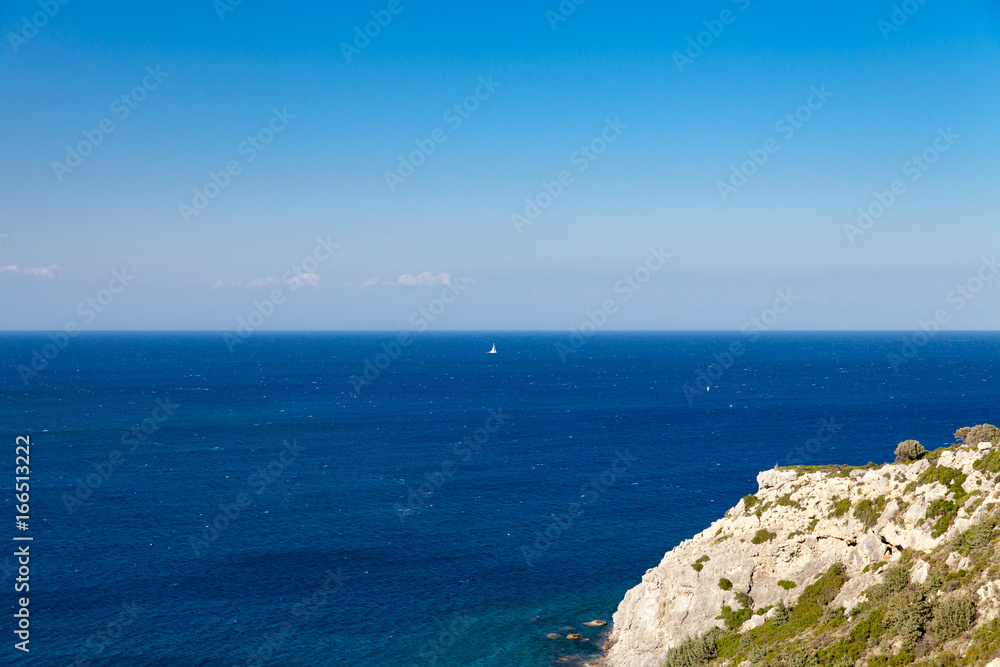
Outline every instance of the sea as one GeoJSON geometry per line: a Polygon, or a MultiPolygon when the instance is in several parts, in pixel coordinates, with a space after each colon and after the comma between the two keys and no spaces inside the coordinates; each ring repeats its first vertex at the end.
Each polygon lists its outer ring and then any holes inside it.
{"type": "Polygon", "coordinates": [[[3,444],[0,576],[4,665],[186,667],[383,665],[546,666],[595,658],[609,629],[583,623],[611,619],[624,594],[675,545],[707,527],[742,497],[757,490],[756,474],[777,465],[886,462],[901,439],[917,439],[929,449],[949,445],[958,427],[997,421],[999,335],[988,333],[597,333],[586,337],[568,332],[438,333],[256,333],[238,339],[218,333],[82,333],[0,333],[0,438],[3,444]],[[28,598],[28,653],[15,648],[19,620],[20,598],[28,598]],[[29,468],[16,470],[18,436],[30,441],[29,468]],[[14,497],[15,476],[29,477],[27,497],[14,497]],[[15,552],[28,546],[26,575],[15,552]]]}

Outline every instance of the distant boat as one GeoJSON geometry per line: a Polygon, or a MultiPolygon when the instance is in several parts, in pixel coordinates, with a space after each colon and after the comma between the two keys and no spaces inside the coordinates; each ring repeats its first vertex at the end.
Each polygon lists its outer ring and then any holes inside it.
{"type": "Polygon", "coordinates": [[[493,354],[497,353],[496,346],[494,342],[492,349],[488,352],[491,354],[493,354]]]}

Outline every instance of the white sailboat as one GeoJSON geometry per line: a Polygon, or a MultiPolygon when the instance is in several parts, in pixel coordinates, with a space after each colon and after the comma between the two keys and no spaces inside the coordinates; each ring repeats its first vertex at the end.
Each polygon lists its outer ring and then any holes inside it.
{"type": "Polygon", "coordinates": [[[491,354],[496,354],[497,352],[495,343],[494,342],[492,349],[488,352],[491,354]]]}

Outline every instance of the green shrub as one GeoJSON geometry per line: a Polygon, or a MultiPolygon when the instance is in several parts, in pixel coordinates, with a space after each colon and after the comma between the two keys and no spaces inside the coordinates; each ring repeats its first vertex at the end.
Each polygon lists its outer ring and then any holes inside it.
{"type": "Polygon", "coordinates": [[[719,588],[725,591],[731,590],[733,586],[732,582],[726,578],[720,578],[718,584],[719,588]]]}
{"type": "Polygon", "coordinates": [[[922,485],[937,482],[946,487],[960,505],[966,500],[969,494],[965,492],[963,485],[967,479],[967,475],[958,469],[936,465],[931,467],[922,474],[917,482],[922,485]]]}
{"type": "Polygon", "coordinates": [[[990,442],[994,444],[1000,443],[1000,428],[990,424],[982,424],[970,428],[965,434],[963,440],[965,444],[977,445],[981,442],[990,442]]]}
{"type": "Polygon", "coordinates": [[[786,494],[777,501],[778,506],[789,506],[794,507],[798,509],[802,509],[801,504],[796,501],[792,500],[790,497],[791,494],[786,494]]]}
{"type": "Polygon", "coordinates": [[[887,569],[884,574],[881,582],[870,587],[865,591],[868,601],[874,605],[879,605],[883,604],[905,588],[909,582],[909,571],[904,565],[896,565],[887,569]]]}
{"type": "Polygon", "coordinates": [[[681,644],[667,651],[664,667],[700,667],[706,665],[718,656],[716,641],[725,633],[720,628],[714,628],[700,636],[687,638],[681,644]]]}
{"type": "Polygon", "coordinates": [[[791,614],[789,610],[785,605],[783,600],[779,600],[778,604],[775,608],[776,612],[772,618],[774,624],[779,627],[786,624],[790,618],[791,614]]]}
{"type": "Polygon", "coordinates": [[[778,580],[777,585],[786,590],[790,590],[797,587],[795,582],[790,580],[778,580]]]}
{"type": "Polygon", "coordinates": [[[747,661],[748,660],[755,665],[760,663],[764,660],[768,653],[767,648],[761,645],[751,645],[746,652],[747,661]]]}
{"type": "Polygon", "coordinates": [[[724,605],[721,610],[721,614],[716,618],[724,621],[726,627],[733,631],[739,630],[743,623],[753,615],[753,611],[748,608],[742,608],[738,611],[734,611],[728,605],[724,605]]]}
{"type": "Polygon", "coordinates": [[[1000,652],[1000,619],[994,619],[979,628],[974,634],[972,644],[966,651],[965,657],[968,664],[982,664],[994,657],[1000,652]]]}
{"type": "Polygon", "coordinates": [[[997,535],[997,530],[1000,519],[995,511],[981,521],[972,526],[969,530],[961,534],[955,542],[955,549],[964,555],[968,555],[973,551],[980,549],[990,544],[997,535]]]}
{"type": "Polygon", "coordinates": [[[737,591],[735,594],[736,599],[740,604],[742,608],[752,608],[753,604],[753,600],[747,592],[737,591]]]}
{"type": "Polygon", "coordinates": [[[886,621],[894,633],[900,637],[904,649],[913,650],[917,642],[922,636],[930,618],[932,610],[932,605],[923,592],[912,592],[897,595],[890,600],[886,608],[886,621]]]}
{"type": "Polygon", "coordinates": [[[940,600],[934,607],[930,628],[939,641],[946,641],[963,633],[971,627],[975,616],[975,606],[971,598],[967,595],[954,595],[940,600]]]}
{"type": "Polygon", "coordinates": [[[854,517],[863,523],[866,529],[873,527],[878,521],[884,511],[888,501],[885,497],[881,497],[876,500],[865,499],[859,502],[854,511],[854,517]]]}
{"type": "Polygon", "coordinates": [[[898,655],[879,655],[868,658],[868,667],[903,667],[912,663],[915,661],[915,654],[911,651],[901,650],[898,655]]]}
{"type": "Polygon", "coordinates": [[[699,557],[695,562],[691,564],[692,568],[699,572],[704,568],[704,563],[710,560],[709,556],[705,555],[699,557]]]}
{"type": "Polygon", "coordinates": [[[927,454],[927,450],[916,440],[905,440],[898,444],[895,451],[896,458],[894,463],[906,463],[918,460],[927,454]]]}
{"type": "Polygon", "coordinates": [[[754,505],[758,503],[758,500],[756,496],[752,494],[746,496],[742,499],[744,503],[744,511],[749,511],[754,505]]]}
{"type": "MultiPolygon", "coordinates": [[[[840,639],[828,648],[818,652],[818,656],[823,664],[842,665],[853,665],[862,655],[871,640],[878,640],[884,632],[882,610],[881,608],[865,616],[846,636],[840,639]]],[[[836,610],[840,612],[829,625],[831,629],[844,622],[841,609],[836,610]]]]}
{"type": "MultiPolygon", "coordinates": [[[[984,456],[975,462],[973,465],[976,470],[985,471],[993,473],[1000,472],[1000,448],[993,448],[984,456]]],[[[998,483],[998,480],[994,480],[994,483],[998,483]]]]}
{"type": "Polygon", "coordinates": [[[752,544],[761,544],[767,541],[772,540],[777,537],[777,533],[770,532],[763,528],[760,528],[757,532],[752,540],[752,544]]]}
{"type": "Polygon", "coordinates": [[[955,502],[944,499],[937,499],[929,505],[925,515],[929,519],[937,519],[932,530],[932,536],[936,538],[943,534],[950,527],[951,523],[957,515],[959,507],[955,502]]]}
{"type": "Polygon", "coordinates": [[[815,653],[807,650],[794,653],[785,658],[787,667],[815,667],[818,663],[815,653]]]}
{"type": "Polygon", "coordinates": [[[716,641],[718,653],[718,657],[724,659],[736,655],[739,651],[739,644],[741,639],[741,635],[737,633],[731,633],[720,636],[716,641]]]}
{"type": "Polygon", "coordinates": [[[850,510],[851,504],[850,499],[838,499],[836,496],[832,504],[831,515],[838,518],[843,516],[850,510]]]}
{"type": "Polygon", "coordinates": [[[790,618],[783,631],[787,636],[794,636],[808,629],[817,623],[823,615],[826,606],[836,597],[843,585],[848,579],[843,563],[835,563],[825,572],[820,575],[815,582],[806,587],[791,610],[790,618]]]}
{"type": "Polygon", "coordinates": [[[954,434],[957,443],[964,443],[966,440],[966,438],[971,430],[971,427],[962,427],[957,430],[954,434]]]}

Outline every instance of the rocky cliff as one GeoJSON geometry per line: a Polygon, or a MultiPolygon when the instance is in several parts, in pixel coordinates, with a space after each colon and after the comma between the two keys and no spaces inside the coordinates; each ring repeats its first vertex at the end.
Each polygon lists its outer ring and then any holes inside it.
{"type": "Polygon", "coordinates": [[[987,431],[994,442],[966,442],[927,453],[917,444],[919,461],[855,468],[831,466],[776,469],[758,474],[758,492],[746,497],[705,530],[675,547],[628,592],[614,615],[608,650],[601,664],[610,667],[661,667],[671,648],[671,664],[896,665],[948,655],[974,662],[929,661],[925,664],[985,664],[1000,654],[1000,527],[1000,452],[995,431],[987,431]],[[955,629],[942,618],[958,613],[955,629]]]}

